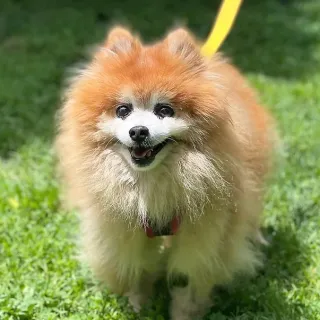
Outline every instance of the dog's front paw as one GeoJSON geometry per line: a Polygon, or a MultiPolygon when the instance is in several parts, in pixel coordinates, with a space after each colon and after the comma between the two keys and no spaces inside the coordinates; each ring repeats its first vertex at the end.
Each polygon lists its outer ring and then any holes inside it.
{"type": "Polygon", "coordinates": [[[211,299],[209,297],[200,301],[195,301],[190,294],[189,288],[187,287],[185,288],[174,288],[171,293],[172,293],[171,317],[171,320],[201,320],[207,312],[212,305],[211,299]]]}
{"type": "Polygon", "coordinates": [[[195,320],[195,319],[199,320],[199,318],[194,318],[192,314],[186,310],[183,309],[178,307],[172,307],[171,310],[171,320],[195,320]]]}
{"type": "Polygon", "coordinates": [[[145,294],[134,292],[130,292],[125,295],[129,298],[128,299],[130,304],[135,312],[138,313],[140,312],[144,304],[147,302],[148,298],[145,294]]]}
{"type": "Polygon", "coordinates": [[[201,320],[205,314],[206,313],[205,310],[202,310],[196,307],[197,306],[193,306],[190,308],[185,308],[177,305],[173,305],[171,309],[171,320],[201,320]]]}

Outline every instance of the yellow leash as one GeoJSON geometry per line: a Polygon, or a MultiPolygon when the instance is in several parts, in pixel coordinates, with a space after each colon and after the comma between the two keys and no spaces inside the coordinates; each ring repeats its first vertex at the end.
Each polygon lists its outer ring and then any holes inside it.
{"type": "Polygon", "coordinates": [[[224,0],[219,10],[217,18],[209,35],[209,36],[204,44],[201,49],[201,53],[205,56],[209,57],[216,53],[230,31],[234,22],[241,5],[242,0],[224,0]]]}

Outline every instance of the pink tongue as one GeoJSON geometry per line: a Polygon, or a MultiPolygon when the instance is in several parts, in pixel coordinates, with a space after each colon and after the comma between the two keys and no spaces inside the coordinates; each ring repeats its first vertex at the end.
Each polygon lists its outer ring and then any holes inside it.
{"type": "Polygon", "coordinates": [[[152,151],[151,149],[141,149],[143,150],[135,149],[137,150],[133,150],[133,155],[137,158],[143,158],[147,156],[149,157],[151,155],[152,151]]]}

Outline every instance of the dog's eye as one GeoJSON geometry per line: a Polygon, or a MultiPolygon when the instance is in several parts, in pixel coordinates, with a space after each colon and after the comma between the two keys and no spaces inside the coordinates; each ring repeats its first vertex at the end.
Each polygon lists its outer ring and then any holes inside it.
{"type": "Polygon", "coordinates": [[[157,116],[161,118],[168,117],[172,117],[174,115],[174,111],[172,107],[171,106],[167,104],[163,104],[159,103],[158,105],[157,103],[154,109],[154,112],[157,116]]]}
{"type": "Polygon", "coordinates": [[[131,104],[121,104],[123,105],[119,105],[116,110],[116,114],[118,118],[122,118],[123,119],[129,115],[132,111],[132,109],[133,109],[131,104]]]}

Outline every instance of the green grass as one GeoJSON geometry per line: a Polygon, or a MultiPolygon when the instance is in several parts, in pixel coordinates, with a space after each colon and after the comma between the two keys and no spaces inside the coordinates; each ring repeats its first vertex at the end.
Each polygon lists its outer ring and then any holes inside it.
{"type": "MultiPolygon", "coordinates": [[[[1,0],[0,9],[0,246],[0,319],[86,319],[159,319],[167,319],[168,295],[161,287],[151,306],[140,316],[134,315],[123,300],[100,288],[90,273],[76,258],[78,227],[76,214],[62,211],[59,201],[59,187],[55,178],[52,145],[55,112],[59,103],[59,97],[66,69],[84,59],[87,46],[102,40],[107,27],[115,21],[127,22],[150,40],[162,35],[177,21],[182,21],[201,37],[206,37],[219,2],[205,1],[162,0],[152,4],[150,0],[77,1],[76,5],[70,0],[45,1],[39,0],[1,0]]],[[[259,92],[263,103],[272,110],[279,123],[279,127],[284,140],[285,154],[284,163],[268,193],[265,208],[265,230],[273,242],[266,252],[266,265],[262,273],[252,280],[245,280],[217,295],[215,305],[206,320],[320,319],[320,124],[320,4],[319,0],[301,1],[246,0],[233,31],[223,48],[242,69],[259,92]]]]}

